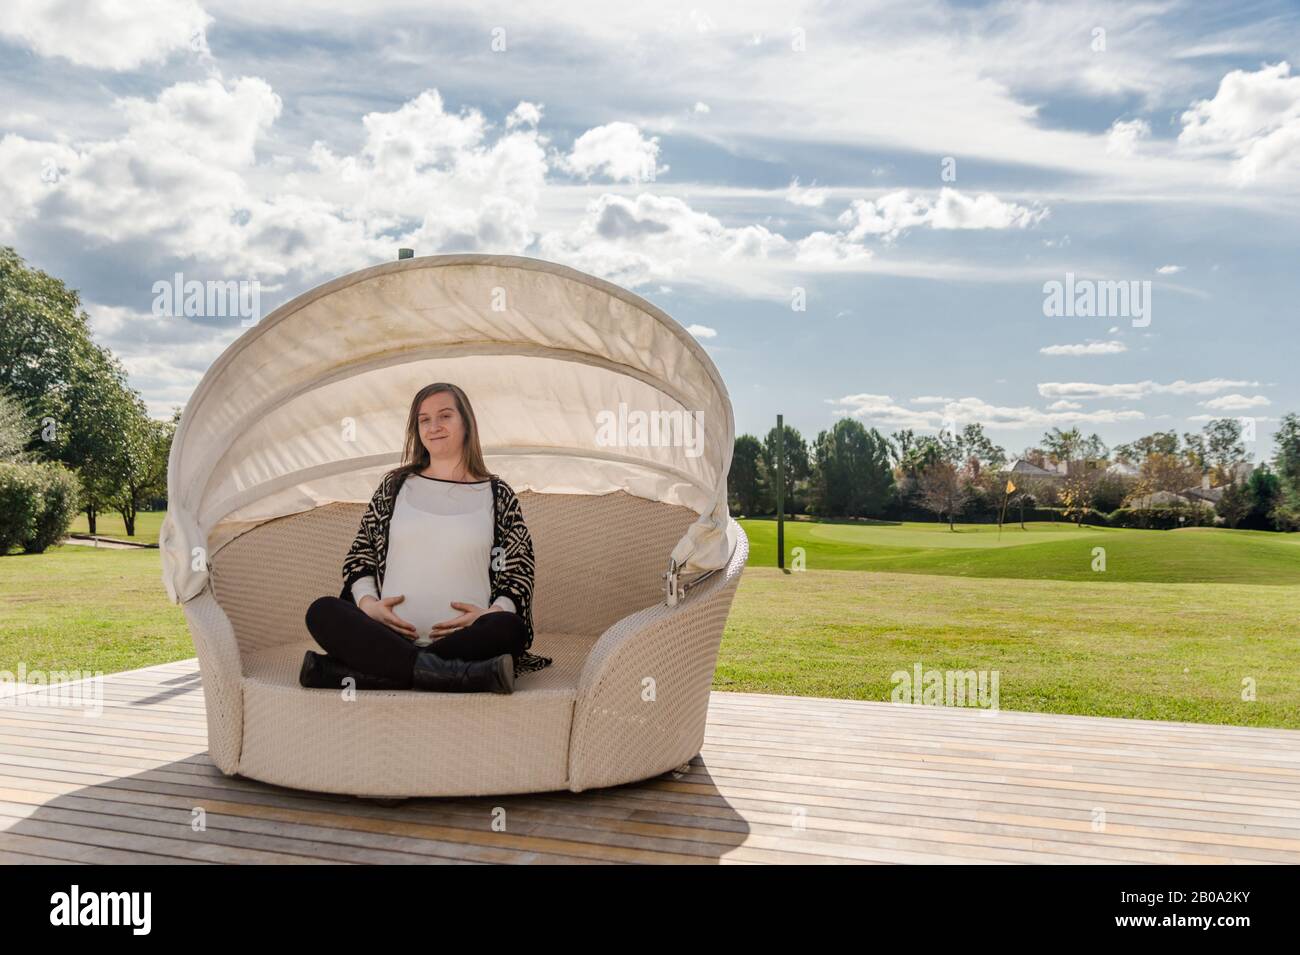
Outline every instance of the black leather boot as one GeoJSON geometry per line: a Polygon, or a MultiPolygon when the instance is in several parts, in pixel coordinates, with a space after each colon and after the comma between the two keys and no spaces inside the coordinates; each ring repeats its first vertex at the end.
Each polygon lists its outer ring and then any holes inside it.
{"type": "Polygon", "coordinates": [[[412,689],[439,692],[467,692],[486,691],[509,694],[514,691],[514,662],[511,654],[503,654],[491,659],[476,661],[443,658],[428,650],[418,651],[413,669],[412,689]]]}
{"type": "Polygon", "coordinates": [[[340,689],[344,687],[343,678],[350,677],[355,679],[355,689],[409,689],[410,686],[399,681],[369,674],[349,668],[334,658],[308,650],[305,654],[299,677],[300,685],[306,687],[340,689]]]}

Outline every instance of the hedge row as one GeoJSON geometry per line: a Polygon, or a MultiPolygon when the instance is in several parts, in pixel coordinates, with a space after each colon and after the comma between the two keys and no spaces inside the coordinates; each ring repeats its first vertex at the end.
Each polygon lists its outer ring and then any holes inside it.
{"type": "Polygon", "coordinates": [[[79,510],[80,486],[75,474],[61,465],[49,462],[29,464],[0,463],[0,556],[7,554],[17,546],[27,553],[40,553],[63,538],[79,510]]]}

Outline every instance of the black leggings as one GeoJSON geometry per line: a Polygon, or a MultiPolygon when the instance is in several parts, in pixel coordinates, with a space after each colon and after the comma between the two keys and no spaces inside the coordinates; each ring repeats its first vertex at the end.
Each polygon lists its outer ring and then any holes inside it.
{"type": "Polygon", "coordinates": [[[328,654],[349,668],[368,674],[410,684],[417,653],[424,649],[445,659],[484,660],[508,653],[516,659],[525,652],[526,624],[517,613],[499,610],[482,614],[470,624],[435,640],[425,648],[418,647],[411,640],[370,617],[354,604],[337,596],[321,596],[312,603],[306,613],[306,624],[313,638],[328,654]]]}

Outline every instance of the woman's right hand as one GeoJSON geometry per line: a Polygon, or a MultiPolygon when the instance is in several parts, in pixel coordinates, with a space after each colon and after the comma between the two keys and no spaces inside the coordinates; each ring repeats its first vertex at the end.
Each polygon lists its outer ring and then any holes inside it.
{"type": "Polygon", "coordinates": [[[363,598],[359,606],[361,610],[373,619],[386,625],[400,634],[411,639],[418,637],[417,628],[397,615],[393,610],[393,606],[404,600],[404,595],[396,595],[381,599],[369,595],[363,598]]]}

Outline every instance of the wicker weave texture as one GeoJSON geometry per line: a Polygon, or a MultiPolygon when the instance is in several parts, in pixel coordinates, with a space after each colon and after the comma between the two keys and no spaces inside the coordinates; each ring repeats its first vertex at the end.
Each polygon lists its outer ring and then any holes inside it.
{"type": "Polygon", "coordinates": [[[213,557],[211,587],[185,605],[203,676],[212,756],[222,770],[293,788],[369,796],[476,795],[586,789],[648,778],[689,760],[702,746],[710,688],[723,628],[749,548],[742,531],[729,566],[698,585],[673,609],[664,605],[662,576],[668,554],[696,516],[693,511],[618,492],[604,496],[524,493],[519,496],[536,555],[533,652],[555,659],[551,667],[519,677],[513,695],[362,690],[351,700],[338,690],[304,689],[296,679],[304,651],[316,647],[305,627],[304,614],[312,599],[341,590],[341,565],[364,510],[361,504],[332,504],[266,523],[231,542],[213,557]]]}
{"type": "Polygon", "coordinates": [[[620,491],[605,495],[540,494],[524,490],[518,497],[534,543],[536,566],[534,593],[534,621],[536,630],[588,634],[594,640],[612,624],[632,612],[663,599],[663,578],[670,553],[697,516],[691,509],[647,500],[620,491]]]}
{"type": "MultiPolygon", "coordinates": [[[[524,493],[518,496],[533,543],[536,564],[533,617],[535,633],[553,632],[590,635],[593,641],[613,622],[661,598],[667,556],[696,516],[690,509],[648,501],[621,491],[602,496],[524,493]]],[[[212,581],[217,600],[231,620],[242,652],[250,653],[285,643],[309,639],[304,620],[307,607],[320,595],[337,595],[342,588],[341,566],[361,519],[363,504],[332,504],[265,523],[229,543],[213,557],[212,581]]],[[[535,644],[531,652],[545,655],[535,644]]]]}
{"type": "Polygon", "coordinates": [[[553,666],[520,678],[513,694],[362,690],[347,695],[341,690],[301,688],[297,678],[304,651],[315,644],[289,644],[258,651],[246,663],[244,686],[245,740],[238,770],[245,776],[293,788],[368,796],[479,795],[564,789],[567,783],[568,749],[576,684],[591,644],[584,635],[539,635],[540,652],[555,659],[553,666]]]}
{"type": "Polygon", "coordinates": [[[699,752],[704,740],[710,691],[725,623],[748,553],[747,536],[737,527],[737,546],[726,569],[701,583],[673,608],[660,601],[620,620],[603,634],[589,655],[579,683],[570,755],[569,787],[575,792],[649,778],[688,761],[699,752]]]}
{"type": "Polygon", "coordinates": [[[208,588],[184,604],[183,608],[199,662],[205,703],[209,751],[214,762],[223,773],[232,774],[237,770],[243,734],[243,699],[240,652],[230,621],[208,588]]]}

